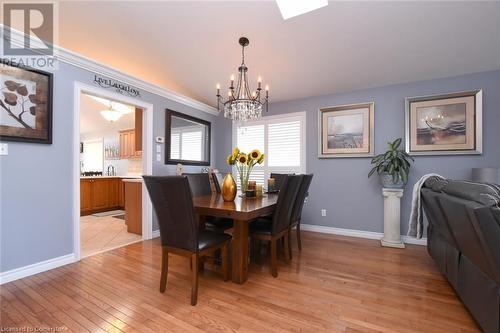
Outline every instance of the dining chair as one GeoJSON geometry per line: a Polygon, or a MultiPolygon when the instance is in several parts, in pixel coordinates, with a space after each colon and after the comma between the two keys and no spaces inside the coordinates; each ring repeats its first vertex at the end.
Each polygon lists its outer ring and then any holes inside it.
{"type": "Polygon", "coordinates": [[[275,180],[275,190],[277,190],[279,191],[286,176],[291,175],[293,174],[272,173],[270,174],[270,178],[274,178],[275,180]]]}
{"type": "MultiPolygon", "coordinates": [[[[193,196],[200,196],[211,195],[212,191],[210,186],[209,173],[186,173],[182,175],[187,177],[193,196]]],[[[205,219],[205,226],[209,229],[217,231],[224,231],[233,227],[233,223],[232,219],[207,216],[205,219]]]]}
{"type": "Polygon", "coordinates": [[[211,195],[212,191],[210,186],[209,173],[183,173],[183,176],[186,176],[188,180],[189,186],[192,192],[193,196],[211,195]]]}
{"type": "Polygon", "coordinates": [[[212,180],[217,194],[221,194],[221,190],[222,182],[223,182],[222,175],[219,173],[211,172],[212,180]]]}
{"type": "Polygon", "coordinates": [[[278,197],[275,211],[271,219],[267,218],[260,218],[250,223],[250,237],[254,240],[262,240],[269,241],[271,246],[271,273],[273,277],[277,277],[277,241],[283,238],[284,242],[285,261],[288,263],[290,261],[289,250],[289,240],[292,211],[303,177],[302,175],[289,175],[284,177],[278,197]]]}
{"type": "Polygon", "coordinates": [[[224,281],[229,279],[228,259],[229,243],[231,236],[227,234],[198,228],[193,206],[192,193],[189,186],[187,176],[143,176],[149,194],[158,219],[162,251],[162,259],[160,285],[160,292],[164,293],[166,289],[169,259],[169,253],[175,254],[189,258],[191,263],[191,305],[197,304],[199,264],[200,259],[215,251],[220,249],[222,260],[221,270],[224,281]]]}
{"type": "MultiPolygon", "coordinates": [[[[302,248],[300,230],[301,217],[304,204],[306,199],[308,195],[308,191],[313,178],[313,174],[307,174],[303,175],[303,179],[299,188],[297,196],[292,210],[291,221],[289,232],[294,228],[296,228],[296,233],[298,249],[301,250],[302,248]]],[[[290,240],[288,244],[289,248],[290,257],[292,256],[291,245],[290,240]]]]}

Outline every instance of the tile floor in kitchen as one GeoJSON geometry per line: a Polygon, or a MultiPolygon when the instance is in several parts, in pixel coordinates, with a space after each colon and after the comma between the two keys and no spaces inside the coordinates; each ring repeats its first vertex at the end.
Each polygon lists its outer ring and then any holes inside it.
{"type": "Polygon", "coordinates": [[[81,257],[81,258],[128,244],[142,240],[142,236],[127,232],[127,228],[125,224],[125,220],[112,216],[97,217],[92,215],[87,215],[80,218],[81,257]]]}

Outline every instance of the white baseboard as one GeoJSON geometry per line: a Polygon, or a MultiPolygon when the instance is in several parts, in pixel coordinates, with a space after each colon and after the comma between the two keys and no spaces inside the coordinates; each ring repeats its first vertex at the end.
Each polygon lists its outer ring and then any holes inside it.
{"type": "Polygon", "coordinates": [[[65,265],[75,262],[76,260],[74,253],[69,254],[37,263],[3,272],[0,272],[0,285],[19,279],[36,274],[59,267],[65,265]]]}
{"type": "Polygon", "coordinates": [[[152,233],[152,239],[159,237],[160,237],[160,233],[159,230],[154,230],[152,233]]]}
{"type": "MultiPolygon", "coordinates": [[[[301,224],[301,230],[316,232],[320,233],[340,235],[345,236],[379,240],[383,237],[383,233],[348,229],[331,227],[314,225],[306,224],[301,224]]],[[[409,244],[421,245],[426,246],[427,242],[427,238],[418,239],[414,237],[406,236],[401,236],[403,242],[409,244]]]]}

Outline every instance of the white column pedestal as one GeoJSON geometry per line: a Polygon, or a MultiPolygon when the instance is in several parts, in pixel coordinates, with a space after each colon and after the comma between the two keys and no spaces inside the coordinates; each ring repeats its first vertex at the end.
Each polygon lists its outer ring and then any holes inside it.
{"type": "Polygon", "coordinates": [[[398,248],[405,248],[405,246],[401,239],[400,230],[400,209],[401,205],[400,201],[403,194],[404,189],[399,189],[383,188],[384,206],[384,235],[380,242],[382,246],[398,248]]]}

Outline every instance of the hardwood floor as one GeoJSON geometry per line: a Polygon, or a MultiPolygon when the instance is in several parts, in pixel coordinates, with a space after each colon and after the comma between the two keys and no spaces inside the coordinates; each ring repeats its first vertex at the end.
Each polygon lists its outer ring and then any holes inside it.
{"type": "Polygon", "coordinates": [[[158,239],[134,244],[84,259],[80,262],[6,284],[0,287],[1,307],[1,327],[43,327],[62,328],[58,331],[93,332],[285,332],[476,332],[480,331],[445,279],[440,275],[426,251],[425,247],[408,245],[406,250],[381,248],[376,241],[313,233],[302,231],[303,251],[298,253],[295,240],[292,245],[293,257],[291,264],[286,266],[280,259],[278,279],[269,274],[268,257],[262,257],[250,264],[248,280],[242,285],[223,281],[218,274],[206,268],[200,276],[198,306],[190,306],[190,274],[188,261],[178,256],[171,256],[166,294],[159,293],[161,248],[158,239]]]}

